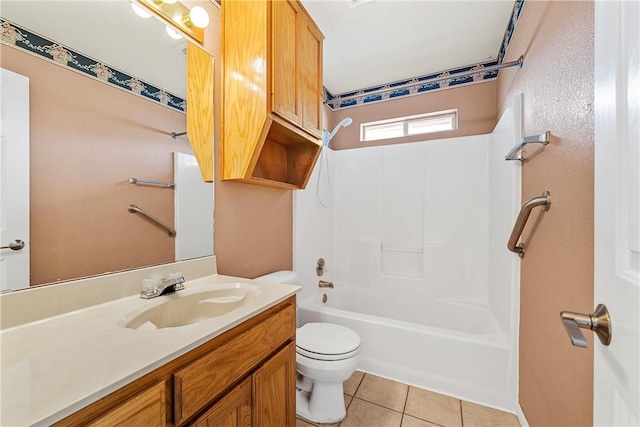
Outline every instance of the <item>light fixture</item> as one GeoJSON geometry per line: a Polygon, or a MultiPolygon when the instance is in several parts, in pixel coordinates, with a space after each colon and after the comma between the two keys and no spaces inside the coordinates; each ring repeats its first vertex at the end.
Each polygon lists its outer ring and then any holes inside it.
{"type": "Polygon", "coordinates": [[[188,15],[183,17],[183,21],[185,25],[190,26],[192,25],[198,28],[204,28],[208,26],[209,22],[209,17],[205,9],[199,6],[194,6],[191,10],[188,15]]]}
{"type": "Polygon", "coordinates": [[[131,7],[135,14],[141,18],[146,19],[151,17],[152,15],[139,5],[133,2],[131,2],[131,7]]]}
{"type": "MultiPolygon", "coordinates": [[[[195,43],[202,44],[204,40],[204,33],[203,29],[209,24],[210,19],[205,9],[200,6],[195,6],[191,9],[186,6],[177,0],[135,0],[138,3],[163,22],[169,27],[182,34],[195,43]]],[[[167,32],[170,36],[175,38],[175,35],[170,33],[168,29],[167,32]]]]}
{"type": "Polygon", "coordinates": [[[168,35],[173,39],[178,40],[183,38],[183,35],[173,28],[169,26],[165,26],[165,30],[168,35]]]}

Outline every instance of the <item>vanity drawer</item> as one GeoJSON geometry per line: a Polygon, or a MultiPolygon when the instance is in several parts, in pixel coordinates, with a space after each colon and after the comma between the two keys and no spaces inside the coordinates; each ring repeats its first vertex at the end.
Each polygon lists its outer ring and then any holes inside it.
{"type": "Polygon", "coordinates": [[[169,389],[165,380],[160,383],[147,389],[130,399],[126,402],[112,409],[87,425],[90,426],[132,426],[136,425],[153,426],[164,426],[168,424],[170,414],[169,405],[169,389]]]}
{"type": "Polygon", "coordinates": [[[284,309],[244,332],[202,357],[174,373],[174,383],[175,421],[176,425],[180,424],[202,409],[231,385],[250,373],[259,363],[290,339],[295,337],[295,305],[288,305],[284,309]]]}

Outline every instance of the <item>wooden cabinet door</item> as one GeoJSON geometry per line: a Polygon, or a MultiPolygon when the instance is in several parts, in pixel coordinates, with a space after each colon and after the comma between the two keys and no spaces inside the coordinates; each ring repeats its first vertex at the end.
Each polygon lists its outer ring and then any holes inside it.
{"type": "Polygon", "coordinates": [[[287,307],[228,341],[219,347],[173,373],[174,385],[174,418],[177,424],[182,424],[206,407],[232,385],[248,375],[259,363],[270,355],[274,348],[278,348],[295,334],[295,308],[292,304],[287,307]]]}
{"type": "Polygon", "coordinates": [[[237,386],[223,398],[215,404],[203,415],[194,421],[193,425],[196,427],[251,427],[251,378],[247,377],[241,384],[237,386]]]}
{"type": "Polygon", "coordinates": [[[302,115],[301,125],[307,131],[320,138],[322,137],[322,111],[321,107],[322,103],[323,86],[322,79],[322,49],[323,37],[314,24],[305,17],[305,19],[300,19],[299,34],[299,52],[300,88],[302,115]]]}
{"type": "Polygon", "coordinates": [[[295,427],[295,420],[296,390],[295,386],[296,376],[295,361],[296,356],[294,343],[290,343],[262,366],[252,375],[253,387],[253,411],[252,415],[254,427],[295,427]]]}
{"type": "Polygon", "coordinates": [[[271,108],[273,112],[297,125],[301,124],[300,116],[301,100],[299,95],[298,42],[298,28],[302,13],[296,1],[271,1],[271,52],[270,56],[271,62],[271,108]]]}
{"type": "Polygon", "coordinates": [[[168,422],[170,413],[169,408],[169,404],[168,389],[165,382],[153,386],[130,399],[125,403],[121,404],[87,425],[92,426],[165,426],[169,424],[168,422]]]}

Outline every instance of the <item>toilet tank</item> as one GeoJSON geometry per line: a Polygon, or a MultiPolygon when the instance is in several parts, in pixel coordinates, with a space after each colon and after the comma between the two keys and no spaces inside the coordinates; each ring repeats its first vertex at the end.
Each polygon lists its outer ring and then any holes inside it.
{"type": "Polygon", "coordinates": [[[298,277],[296,272],[292,271],[278,271],[254,278],[257,280],[261,280],[273,282],[283,284],[288,284],[297,285],[298,277]]]}

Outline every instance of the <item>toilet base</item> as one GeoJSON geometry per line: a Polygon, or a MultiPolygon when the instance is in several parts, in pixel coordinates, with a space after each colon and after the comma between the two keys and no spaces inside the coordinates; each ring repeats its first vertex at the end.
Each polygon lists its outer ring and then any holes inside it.
{"type": "Polygon", "coordinates": [[[311,393],[298,389],[296,395],[296,414],[315,423],[335,423],[341,421],[346,415],[343,392],[343,386],[342,382],[324,382],[315,380],[313,384],[313,388],[311,393]]]}

